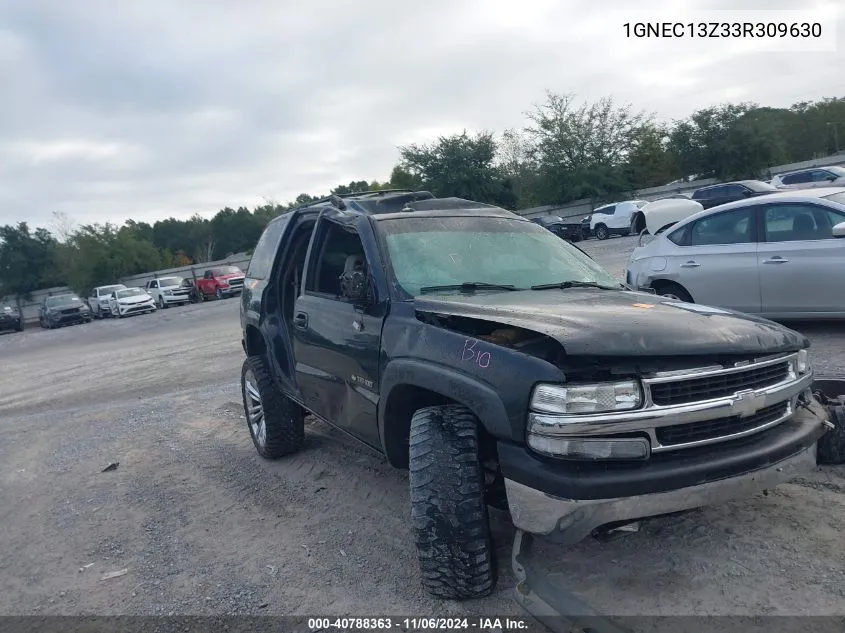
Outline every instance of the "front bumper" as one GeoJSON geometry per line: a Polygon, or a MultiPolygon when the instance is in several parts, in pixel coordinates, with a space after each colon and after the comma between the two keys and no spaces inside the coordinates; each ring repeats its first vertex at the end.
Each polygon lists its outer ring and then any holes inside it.
{"type": "Polygon", "coordinates": [[[161,295],[167,304],[178,303],[186,303],[190,302],[190,292],[185,294],[173,295],[161,295]]]}
{"type": "Polygon", "coordinates": [[[595,464],[575,465],[540,458],[522,447],[500,443],[499,452],[511,516],[516,527],[530,533],[542,535],[562,544],[574,544],[586,537],[596,528],[609,523],[630,521],[682,511],[744,497],[788,481],[805,472],[811,471],[816,465],[816,443],[826,430],[826,410],[813,400],[808,408],[800,407],[792,419],[766,432],[714,447],[706,447],[653,457],[649,462],[615,468],[595,464]]]}
{"type": "Polygon", "coordinates": [[[130,315],[148,312],[153,312],[157,309],[153,301],[140,304],[118,305],[118,314],[121,316],[128,316],[130,315]]]}
{"type": "Polygon", "coordinates": [[[92,314],[90,313],[81,313],[70,315],[59,315],[48,319],[53,325],[60,326],[82,323],[87,323],[92,321],[92,314]]]}
{"type": "Polygon", "coordinates": [[[19,329],[22,323],[21,319],[0,319],[0,331],[5,330],[10,330],[19,329]]]}

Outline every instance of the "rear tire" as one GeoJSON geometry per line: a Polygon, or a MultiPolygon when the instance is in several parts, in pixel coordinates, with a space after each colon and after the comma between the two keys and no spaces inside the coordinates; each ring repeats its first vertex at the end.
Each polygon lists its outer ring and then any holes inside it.
{"type": "Polygon", "coordinates": [[[276,459],[298,451],[304,443],[304,412],[301,407],[282,394],[274,384],[263,357],[259,356],[248,356],[242,366],[241,386],[246,422],[258,454],[267,459],[276,459]]]}
{"type": "Polygon", "coordinates": [[[602,224],[598,224],[595,228],[594,232],[597,239],[600,240],[606,240],[609,236],[609,232],[606,226],[602,224]]]}
{"type": "Polygon", "coordinates": [[[459,404],[421,408],[413,415],[410,432],[409,462],[412,520],[423,586],[433,595],[441,598],[459,600],[478,598],[489,595],[495,584],[494,554],[484,493],[484,477],[479,457],[478,440],[478,419],[467,409],[459,404]]]}
{"type": "Polygon", "coordinates": [[[827,408],[832,422],[836,427],[828,431],[819,439],[817,447],[817,462],[822,465],[840,465],[845,463],[845,406],[832,406],[827,408]]]}

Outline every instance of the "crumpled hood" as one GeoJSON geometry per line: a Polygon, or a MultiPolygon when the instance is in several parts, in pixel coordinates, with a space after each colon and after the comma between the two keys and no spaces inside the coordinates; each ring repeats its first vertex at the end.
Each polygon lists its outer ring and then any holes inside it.
{"type": "Polygon", "coordinates": [[[809,345],[809,341],[797,332],[765,319],[729,310],[673,301],[646,293],[585,288],[573,288],[564,290],[553,289],[540,291],[482,292],[472,295],[446,294],[416,297],[415,308],[420,311],[475,318],[531,330],[549,336],[562,344],[567,354],[581,356],[623,356],[638,355],[761,354],[793,351],[809,345]]]}

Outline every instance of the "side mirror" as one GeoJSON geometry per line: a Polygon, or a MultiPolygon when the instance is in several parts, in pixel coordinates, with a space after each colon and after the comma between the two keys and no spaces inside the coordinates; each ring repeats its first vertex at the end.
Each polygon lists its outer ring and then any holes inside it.
{"type": "Polygon", "coordinates": [[[840,238],[845,237],[845,222],[841,222],[833,226],[832,232],[834,238],[840,238]]]}
{"type": "Polygon", "coordinates": [[[351,303],[357,306],[367,306],[370,302],[370,297],[369,276],[363,271],[357,270],[353,270],[344,273],[340,276],[341,296],[351,303]]]}

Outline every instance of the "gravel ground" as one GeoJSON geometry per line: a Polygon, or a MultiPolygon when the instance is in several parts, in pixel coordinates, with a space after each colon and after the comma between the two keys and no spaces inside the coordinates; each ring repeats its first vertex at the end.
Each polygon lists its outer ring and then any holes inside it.
{"type": "MultiPolygon", "coordinates": [[[[466,604],[434,601],[420,587],[409,521],[407,473],[392,470],[379,456],[320,423],[310,422],[306,449],[294,456],[270,463],[257,457],[244,424],[237,380],[242,360],[237,299],[163,310],[155,314],[46,331],[36,328],[0,338],[0,522],[0,614],[196,615],[243,614],[515,614],[522,613],[513,600],[509,556],[513,529],[504,516],[493,517],[501,574],[494,596],[466,604]],[[102,575],[126,569],[126,574],[102,581],[102,575]],[[120,462],[116,470],[101,472],[110,462],[120,462]]],[[[599,610],[611,614],[845,614],[845,558],[841,530],[845,520],[845,469],[826,467],[801,480],[752,499],[644,523],[638,532],[607,542],[590,539],[570,549],[541,545],[550,570],[599,610]]],[[[813,339],[816,363],[825,373],[841,375],[845,350],[842,324],[800,326],[813,339]]],[[[579,244],[617,275],[621,274],[634,237],[579,244]]]]}

